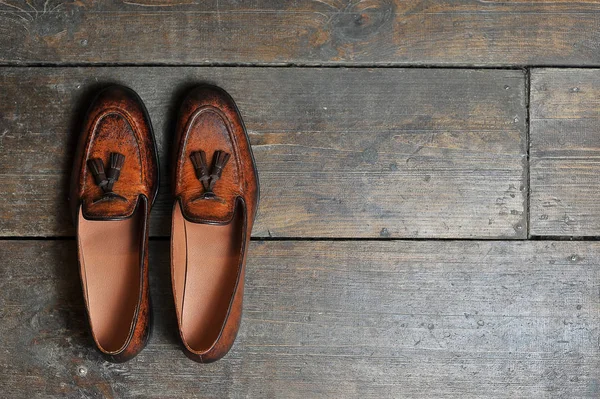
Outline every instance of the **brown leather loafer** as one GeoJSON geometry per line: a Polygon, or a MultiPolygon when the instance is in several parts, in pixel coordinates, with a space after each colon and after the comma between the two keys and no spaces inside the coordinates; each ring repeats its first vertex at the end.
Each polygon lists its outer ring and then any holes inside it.
{"type": "Polygon", "coordinates": [[[226,92],[214,87],[203,86],[192,91],[183,103],[178,122],[175,147],[174,188],[175,197],[172,222],[171,263],[173,291],[180,333],[187,356],[196,361],[206,363],[218,360],[226,354],[233,344],[241,321],[246,256],[252,228],[257,209],[259,193],[258,178],[248,137],[240,115],[234,102],[226,92]]]}
{"type": "Polygon", "coordinates": [[[74,162],[71,192],[71,206],[76,230],[80,273],[87,312],[93,338],[97,347],[109,361],[120,362],[129,360],[143,349],[150,335],[150,313],[148,271],[148,223],[150,210],[158,191],[158,160],[150,120],[140,98],[128,88],[113,86],[102,91],[96,98],[87,114],[74,162]]]}

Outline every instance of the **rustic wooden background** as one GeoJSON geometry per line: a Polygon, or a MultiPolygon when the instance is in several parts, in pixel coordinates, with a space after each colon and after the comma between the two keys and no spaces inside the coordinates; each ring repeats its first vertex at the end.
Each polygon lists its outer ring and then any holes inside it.
{"type": "Polygon", "coordinates": [[[0,346],[0,398],[321,398],[600,398],[600,68],[600,7],[598,1],[354,0],[289,1],[165,0],[100,1],[0,0],[0,346]],[[202,365],[189,361],[179,349],[169,277],[169,154],[178,103],[190,88],[204,81],[222,86],[235,97],[248,128],[261,179],[262,198],[249,255],[243,324],[232,352],[216,364],[202,365]],[[151,252],[152,295],[156,309],[155,333],[149,346],[133,361],[117,365],[105,362],[95,351],[86,326],[66,190],[78,127],[91,97],[102,87],[117,82],[136,89],[148,107],[157,135],[163,177],[160,196],[153,212],[151,252]]]}

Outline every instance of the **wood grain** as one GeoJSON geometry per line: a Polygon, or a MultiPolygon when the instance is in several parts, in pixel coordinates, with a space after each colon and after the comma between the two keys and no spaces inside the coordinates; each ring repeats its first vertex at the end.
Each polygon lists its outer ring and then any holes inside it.
{"type": "Polygon", "coordinates": [[[6,194],[0,197],[1,236],[65,236],[74,235],[67,209],[67,186],[79,124],[92,95],[109,82],[119,82],[135,89],[147,105],[157,136],[162,171],[161,188],[152,219],[152,235],[169,235],[171,203],[168,173],[170,149],[178,104],[182,96],[199,81],[221,85],[235,97],[249,131],[261,181],[261,201],[253,235],[277,237],[416,237],[523,238],[526,233],[526,114],[525,79],[522,71],[503,70],[286,68],[3,68],[0,81],[5,101],[0,102],[0,182],[6,194]]]}
{"type": "Polygon", "coordinates": [[[537,69],[532,72],[531,93],[531,233],[535,235],[562,236],[600,236],[600,70],[592,69],[537,69]]]}
{"type": "Polygon", "coordinates": [[[0,241],[0,254],[4,265],[0,270],[0,338],[0,392],[10,398],[59,397],[132,397],[155,398],[173,397],[348,398],[446,398],[597,398],[600,393],[599,313],[600,242],[483,241],[287,242],[252,242],[248,266],[243,325],[232,352],[221,361],[208,365],[193,364],[180,351],[169,279],[168,241],[151,242],[152,292],[156,313],[155,333],[150,345],[131,362],[117,365],[104,362],[94,350],[85,324],[76,264],[75,247],[73,241],[10,241],[0,241]]]}
{"type": "Polygon", "coordinates": [[[260,0],[249,2],[216,0],[171,2],[146,0],[101,2],[48,0],[44,1],[6,0],[0,6],[0,62],[11,64],[34,63],[57,63],[208,64],[222,63],[251,64],[355,64],[384,65],[600,65],[600,4],[595,1],[476,1],[472,0],[434,1],[430,0],[306,1],[288,1],[260,0]]]}

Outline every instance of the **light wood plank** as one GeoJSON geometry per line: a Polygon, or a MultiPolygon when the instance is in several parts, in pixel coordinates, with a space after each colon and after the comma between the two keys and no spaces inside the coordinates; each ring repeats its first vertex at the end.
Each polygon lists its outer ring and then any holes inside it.
{"type": "Polygon", "coordinates": [[[147,0],[125,1],[40,1],[6,0],[0,6],[0,63],[53,63],[212,64],[216,63],[277,64],[464,65],[600,65],[599,41],[600,5],[597,1],[537,0],[507,2],[462,0],[444,1],[421,0],[319,1],[287,1],[259,0],[248,2],[219,0],[174,2],[147,0]]]}
{"type": "Polygon", "coordinates": [[[525,197],[527,190],[525,179],[526,144],[525,123],[525,81],[523,71],[495,70],[252,68],[3,68],[0,78],[4,101],[0,102],[0,182],[6,194],[0,197],[1,236],[72,236],[73,232],[67,208],[67,186],[80,120],[93,94],[106,82],[119,82],[134,88],[146,103],[156,131],[162,169],[161,192],[153,213],[152,234],[169,235],[171,203],[168,172],[171,142],[178,104],[189,88],[202,81],[224,86],[236,99],[247,124],[261,179],[261,201],[254,235],[281,237],[524,237],[526,232],[525,197]]]}
{"type": "Polygon", "coordinates": [[[240,334],[230,354],[216,364],[200,365],[190,361],[180,352],[169,278],[168,241],[151,242],[152,295],[156,310],[155,334],[149,346],[131,362],[115,365],[104,362],[93,349],[85,323],[73,241],[0,241],[0,305],[2,348],[0,352],[0,392],[10,398],[57,397],[234,397],[455,398],[597,398],[600,393],[599,317],[600,242],[407,241],[363,242],[251,242],[244,316],[240,334]]]}
{"type": "Polygon", "coordinates": [[[562,236],[600,236],[600,70],[596,69],[585,70],[579,69],[540,69],[532,71],[531,90],[531,233],[535,235],[562,236]]]}

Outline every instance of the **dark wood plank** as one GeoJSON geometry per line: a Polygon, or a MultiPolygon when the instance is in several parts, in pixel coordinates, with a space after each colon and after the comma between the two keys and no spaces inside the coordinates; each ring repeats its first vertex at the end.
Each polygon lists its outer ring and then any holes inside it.
{"type": "Polygon", "coordinates": [[[562,69],[539,69],[532,72],[531,91],[531,233],[535,235],[564,236],[600,236],[600,70],[562,69]]]}
{"type": "Polygon", "coordinates": [[[524,165],[526,154],[524,74],[520,71],[488,70],[255,68],[5,68],[0,77],[4,100],[0,104],[0,181],[6,195],[0,196],[0,233],[5,236],[48,236],[73,234],[67,209],[66,192],[78,126],[91,95],[105,82],[121,82],[137,90],[148,107],[157,133],[163,176],[160,196],[153,212],[152,232],[156,235],[168,235],[172,205],[167,174],[174,121],[178,102],[192,85],[203,81],[221,85],[234,96],[246,121],[258,165],[262,194],[254,236],[321,237],[524,237],[526,229],[524,165]]]}
{"type": "Polygon", "coordinates": [[[224,397],[449,398],[597,398],[600,394],[599,312],[600,242],[483,241],[287,242],[255,242],[250,248],[244,318],[238,339],[229,355],[217,363],[199,366],[186,358],[179,348],[169,277],[168,241],[151,242],[152,295],[156,309],[155,334],[149,346],[133,361],[118,365],[105,363],[93,349],[86,327],[72,241],[0,241],[0,305],[2,348],[0,352],[0,390],[5,397],[145,397],[224,397]]]}
{"type": "Polygon", "coordinates": [[[600,65],[600,4],[595,1],[540,0],[518,1],[433,0],[309,1],[289,1],[259,0],[248,2],[218,0],[174,2],[147,0],[125,1],[42,1],[6,0],[0,6],[0,63],[58,63],[209,64],[213,63],[304,64],[519,65],[600,65]]]}

